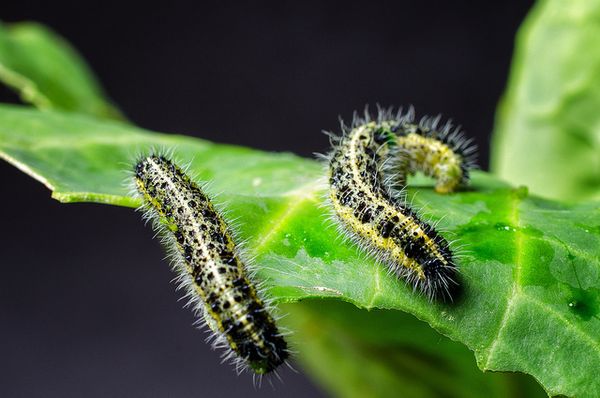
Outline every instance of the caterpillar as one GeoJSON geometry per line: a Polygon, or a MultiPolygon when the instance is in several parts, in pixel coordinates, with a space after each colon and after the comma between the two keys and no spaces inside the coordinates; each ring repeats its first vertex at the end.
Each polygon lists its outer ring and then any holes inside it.
{"type": "Polygon", "coordinates": [[[232,359],[239,373],[243,368],[250,368],[259,376],[273,371],[289,357],[288,346],[265,302],[259,296],[259,291],[252,282],[231,234],[230,229],[202,189],[178,166],[163,155],[143,156],[134,166],[134,179],[136,188],[143,201],[143,206],[173,252],[175,269],[180,275],[179,279],[187,290],[197,312],[203,314],[206,324],[214,332],[215,346],[226,348],[223,360],[232,359]]]}
{"type": "Polygon", "coordinates": [[[392,114],[391,110],[381,110],[374,121],[366,110],[363,118],[355,116],[350,128],[342,124],[342,135],[333,139],[334,150],[326,157],[328,164],[328,194],[335,218],[352,239],[386,265],[391,272],[406,280],[431,300],[437,298],[452,299],[451,286],[457,284],[456,279],[457,268],[448,242],[430,225],[420,219],[417,213],[407,203],[403,190],[407,175],[419,170],[437,179],[436,189],[440,192],[450,192],[460,184],[468,181],[468,172],[474,161],[474,149],[463,138],[459,131],[451,131],[449,123],[440,131],[436,130],[439,119],[424,119],[419,124],[414,124],[414,112],[412,108],[406,113],[392,114]]]}
{"type": "MultiPolygon", "coordinates": [[[[454,128],[450,120],[440,127],[440,116],[434,117],[423,117],[419,123],[414,123],[414,109],[410,108],[406,115],[397,114],[391,129],[396,135],[394,144],[398,147],[400,154],[397,158],[399,172],[396,173],[396,184],[402,186],[406,183],[405,179],[406,175],[413,175],[419,170],[427,176],[432,177],[436,180],[435,191],[443,194],[455,191],[459,186],[468,184],[471,170],[476,168],[477,148],[470,139],[466,139],[459,126],[454,128]]],[[[392,119],[391,110],[380,110],[379,118],[392,119]]]]}

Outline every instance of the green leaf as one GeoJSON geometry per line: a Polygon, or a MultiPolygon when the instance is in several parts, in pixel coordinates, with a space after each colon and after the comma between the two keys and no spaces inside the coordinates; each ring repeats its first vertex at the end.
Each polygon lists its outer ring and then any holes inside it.
{"type": "Polygon", "coordinates": [[[540,386],[530,377],[517,373],[482,373],[474,363],[472,353],[463,345],[442,337],[426,324],[413,316],[400,311],[381,310],[365,311],[336,300],[310,300],[282,307],[290,315],[283,319],[295,333],[292,337],[299,347],[299,359],[312,376],[330,389],[345,397],[442,397],[471,398],[482,397],[541,397],[545,395],[540,386]]]}
{"type": "Polygon", "coordinates": [[[106,118],[122,118],[120,112],[107,100],[89,68],[72,47],[60,37],[44,26],[34,23],[22,23],[7,25],[0,23],[0,81],[16,91],[23,101],[44,109],[56,109],[76,112],[106,118]]]}
{"type": "Polygon", "coordinates": [[[492,151],[492,169],[501,177],[516,184],[525,184],[534,192],[551,198],[573,200],[600,198],[600,2],[580,0],[571,1],[547,0],[538,3],[519,31],[509,84],[498,111],[492,151]]]}
{"type": "Polygon", "coordinates": [[[210,181],[209,194],[216,195],[231,219],[238,219],[238,236],[248,241],[248,251],[256,257],[258,276],[266,282],[271,294],[281,303],[310,298],[337,298],[367,309],[390,309],[410,312],[444,334],[473,350],[480,368],[487,370],[521,371],[533,375],[549,393],[576,396],[595,396],[600,386],[594,370],[600,367],[600,206],[598,202],[570,205],[529,196],[525,188],[512,188],[482,172],[474,173],[472,190],[446,196],[437,195],[426,180],[414,180],[409,194],[426,219],[439,222],[445,236],[466,246],[459,260],[464,290],[462,297],[453,304],[429,303],[353,246],[342,242],[327,218],[328,210],[323,207],[322,165],[288,154],[272,154],[231,146],[214,144],[188,137],[151,133],[128,125],[55,112],[42,112],[10,106],[0,106],[0,155],[10,162],[46,184],[60,201],[89,201],[134,207],[139,203],[128,196],[124,183],[136,154],[153,148],[175,148],[178,159],[190,163],[190,170],[202,180],[210,181]]]}

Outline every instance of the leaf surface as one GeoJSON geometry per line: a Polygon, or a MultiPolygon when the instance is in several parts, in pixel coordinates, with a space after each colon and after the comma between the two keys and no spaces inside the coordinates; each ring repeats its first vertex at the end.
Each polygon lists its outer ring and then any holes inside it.
{"type": "Polygon", "coordinates": [[[255,255],[258,274],[278,302],[291,302],[311,298],[336,298],[366,309],[390,309],[410,312],[439,331],[473,350],[480,369],[520,371],[533,375],[550,393],[577,396],[594,396],[600,385],[594,371],[600,367],[600,203],[594,202],[573,205],[531,197],[525,188],[513,188],[482,172],[474,173],[472,190],[446,196],[437,195],[426,179],[412,179],[409,194],[425,219],[438,222],[442,231],[459,254],[463,291],[461,297],[452,304],[430,303],[350,244],[343,242],[328,218],[329,210],[323,206],[323,165],[289,154],[275,154],[208,142],[188,137],[154,133],[116,122],[102,122],[95,119],[56,112],[43,112],[12,106],[0,106],[0,155],[47,185],[55,198],[64,202],[87,201],[133,207],[139,203],[129,196],[125,182],[137,154],[155,148],[174,149],[180,161],[186,163],[199,180],[210,181],[207,190],[227,212],[228,219],[236,219],[239,238],[247,241],[248,254],[255,255]]]}

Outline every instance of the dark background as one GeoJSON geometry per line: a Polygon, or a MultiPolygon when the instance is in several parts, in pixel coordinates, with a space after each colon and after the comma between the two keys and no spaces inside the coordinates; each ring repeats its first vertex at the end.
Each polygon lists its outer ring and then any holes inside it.
{"type": "MultiPolygon", "coordinates": [[[[278,151],[291,151],[306,156],[327,150],[328,142],[321,129],[336,130],[338,114],[346,118],[366,104],[415,105],[418,115],[442,113],[463,125],[469,135],[475,137],[481,149],[481,166],[487,168],[487,150],[495,109],[506,82],[515,32],[532,3],[528,1],[477,2],[457,1],[408,1],[340,3],[284,2],[243,4],[212,1],[183,6],[171,1],[162,6],[82,2],[61,6],[59,2],[3,1],[0,17],[4,21],[37,20],[49,25],[72,42],[93,67],[110,96],[134,122],[149,129],[194,135],[212,140],[278,151]]],[[[46,188],[2,161],[0,168],[2,203],[0,287],[0,397],[79,397],[324,396],[303,374],[284,373],[285,384],[254,390],[249,376],[236,377],[229,366],[219,364],[219,354],[203,343],[203,335],[192,327],[193,317],[179,302],[161,249],[136,214],[127,209],[88,204],[62,205],[50,199],[46,188]]],[[[0,88],[0,101],[16,102],[16,96],[0,88]]]]}

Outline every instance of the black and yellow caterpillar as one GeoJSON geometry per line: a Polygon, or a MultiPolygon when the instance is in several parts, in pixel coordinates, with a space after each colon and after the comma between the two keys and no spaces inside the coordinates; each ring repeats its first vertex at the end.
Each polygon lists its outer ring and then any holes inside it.
{"type": "Polygon", "coordinates": [[[327,157],[328,169],[329,199],[335,216],[353,240],[387,266],[396,275],[405,279],[430,299],[438,297],[451,298],[450,288],[456,281],[457,268],[450,245],[432,226],[421,220],[416,211],[410,207],[402,193],[408,175],[419,171],[436,179],[436,190],[441,193],[447,193],[468,182],[470,169],[474,167],[475,147],[462,137],[462,133],[448,124],[438,129],[439,119],[423,118],[420,123],[414,123],[414,113],[412,109],[405,114],[382,110],[374,120],[366,111],[364,117],[355,116],[351,127],[342,126],[342,135],[333,139],[334,148],[327,157]]]}
{"type": "Polygon", "coordinates": [[[233,359],[238,368],[246,366],[260,375],[273,371],[289,357],[288,345],[279,330],[268,306],[251,280],[229,228],[204,191],[172,161],[161,155],[149,155],[141,158],[134,166],[134,181],[148,215],[155,220],[155,226],[165,236],[168,247],[175,257],[175,269],[180,274],[179,278],[188,291],[188,295],[215,334],[215,345],[229,349],[225,357],[233,359]]]}

